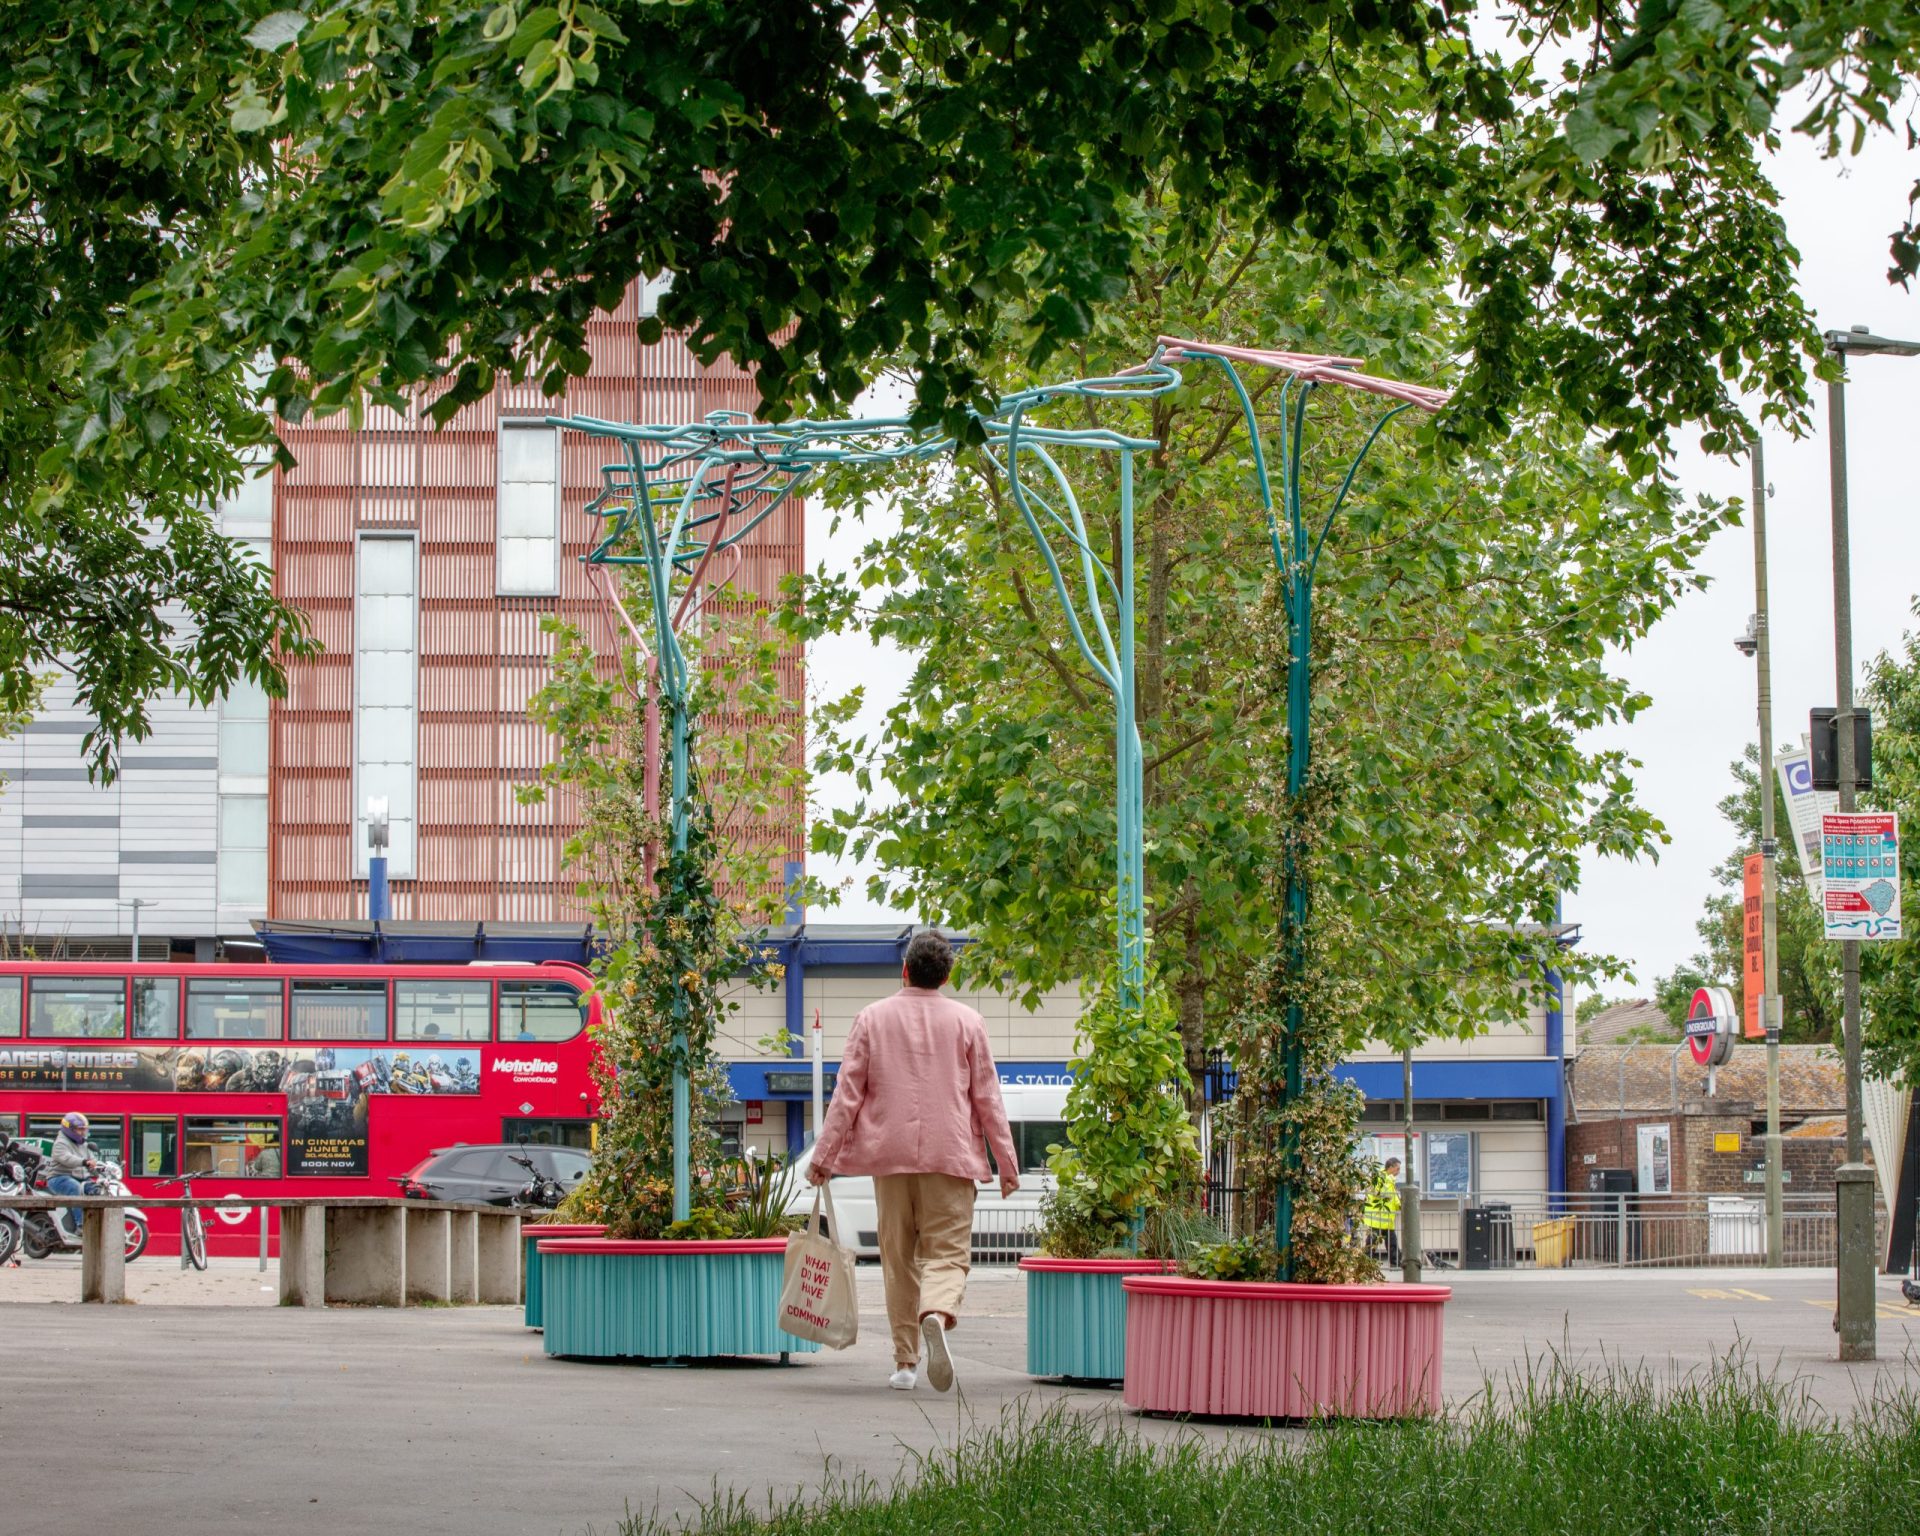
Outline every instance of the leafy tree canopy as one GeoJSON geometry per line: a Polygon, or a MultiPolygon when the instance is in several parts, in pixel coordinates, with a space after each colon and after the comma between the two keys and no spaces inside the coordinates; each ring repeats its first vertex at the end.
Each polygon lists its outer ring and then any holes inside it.
{"type": "MultiPolygon", "coordinates": [[[[1726,509],[1683,504],[1660,475],[1640,481],[1588,447],[1565,419],[1536,416],[1490,455],[1450,453],[1413,418],[1383,435],[1325,547],[1315,613],[1315,776],[1308,789],[1314,917],[1328,972],[1365,979],[1343,1017],[1384,1037],[1468,1032],[1523,1007],[1551,962],[1582,976],[1604,968],[1596,953],[1559,954],[1547,930],[1588,849],[1637,854],[1664,835],[1634,800],[1624,757],[1581,749],[1579,731],[1634,715],[1645,701],[1605,667],[1606,651],[1640,635],[1691,583],[1689,564],[1726,509]]],[[[1113,939],[1113,706],[1069,638],[1043,560],[999,477],[968,456],[886,482],[899,499],[901,531],[873,541],[850,572],[822,574],[807,593],[807,622],[822,627],[863,624],[917,656],[916,672],[876,742],[842,738],[820,765],[854,773],[873,798],[814,826],[816,849],[869,855],[880,865],[877,894],[965,927],[982,941],[967,961],[1034,990],[1098,971],[1113,939]]],[[[1263,975],[1277,920],[1269,857],[1281,839],[1271,782],[1286,759],[1285,633],[1240,410],[1217,375],[1192,363],[1186,388],[1133,413],[1103,407],[1099,421],[1163,442],[1137,474],[1138,722],[1144,742],[1148,916],[1154,964],[1176,1001],[1190,1074],[1263,975]]],[[[1135,360],[1155,333],[1205,328],[1265,346],[1369,355],[1384,372],[1424,381],[1441,373],[1466,322],[1440,269],[1379,283],[1266,230],[1223,218],[1204,257],[1190,256],[1175,193],[1165,185],[1133,213],[1144,259],[1127,302],[1101,306],[1073,361],[1091,376],[1135,360]]],[[[1317,524],[1380,407],[1333,389],[1314,397],[1306,495],[1317,524]]],[[[1119,535],[1116,467],[1091,454],[1069,463],[1096,549],[1112,563],[1119,535]]],[[[990,377],[1009,389],[1028,381],[1020,313],[1008,307],[990,377]]],[[[1274,376],[1250,378],[1270,450],[1280,398],[1274,376]]]]}
{"type": "Polygon", "coordinates": [[[207,702],[244,674],[279,692],[276,647],[303,645],[297,618],[273,600],[268,573],[215,531],[209,503],[238,486],[248,449],[271,440],[237,355],[205,328],[166,327],[139,350],[127,322],[131,303],[180,261],[218,247],[247,180],[261,169],[271,145],[233,132],[222,103],[238,58],[239,7],[181,0],[176,3],[54,5],[10,12],[0,46],[0,495],[0,716],[23,709],[49,666],[71,667],[80,704],[99,722],[84,744],[97,772],[110,772],[118,739],[146,734],[148,701],[173,690],[207,702]]]}
{"type": "Polygon", "coordinates": [[[1914,954],[1914,937],[1920,931],[1920,857],[1920,739],[1920,634],[1908,633],[1899,652],[1881,656],[1870,666],[1865,701],[1874,717],[1874,790],[1860,798],[1868,808],[1895,810],[1900,816],[1904,941],[1862,944],[1864,1045],[1870,1070],[1920,1087],[1920,957],[1914,954]]]}
{"type": "MultiPolygon", "coordinates": [[[[1737,427],[1729,385],[1797,409],[1808,326],[1758,154],[1783,101],[1808,93],[1802,128],[1833,149],[1884,123],[1920,53],[1920,22],[1900,0],[1757,0],[1620,9],[1588,0],[1427,7],[1292,0],[891,0],[661,5],[651,0],[316,0],[247,21],[259,6],[208,7],[198,70],[234,81],[222,154],[258,160],[269,141],[291,146],[286,169],[253,182],[216,238],[189,246],[150,294],[118,391],[186,342],[286,359],[271,383],[283,410],[332,406],[450,374],[440,412],[483,394],[501,373],[559,382],[585,369],[584,324],[640,271],[677,274],[656,322],[756,366],[771,410],[851,399],[878,356],[913,355],[922,417],[966,429],[962,405],[984,394],[979,360],[1011,308],[1030,367],[1092,333],[1096,305],[1120,296],[1141,252],[1125,208],[1150,177],[1169,177],[1201,242],[1222,205],[1312,245],[1334,266],[1447,267],[1469,300],[1456,339],[1468,363],[1457,426],[1495,428],[1549,395],[1629,451],[1658,446],[1684,420],[1737,427]],[[1499,17],[1511,34],[1498,55],[1475,45],[1475,29],[1499,17]]],[[[98,35],[58,12],[41,41],[105,49],[179,9],[167,0],[125,0],[98,35]]],[[[221,135],[203,92],[178,102],[185,132],[221,135]]],[[[168,58],[162,36],[120,67],[137,71],[168,58]]]]}
{"type": "MultiPolygon", "coordinates": [[[[1167,177],[1203,250],[1222,208],[1303,244],[1337,270],[1447,271],[1467,303],[1452,338],[1464,363],[1454,432],[1494,433],[1549,400],[1644,468],[1680,423],[1706,421],[1715,444],[1743,434],[1729,391],[1754,391],[1787,417],[1801,409],[1809,326],[1759,155],[1785,102],[1806,99],[1798,128],[1835,153],[1887,123],[1920,52],[1920,20],[1906,0],[1740,0],[1618,8],[1591,0],[1464,0],[1448,7],[1299,0],[766,0],[601,0],[75,0],[14,10],[0,44],[0,181],[7,189],[0,308],[0,703],[18,704],[33,666],[68,651],[101,729],[90,746],[104,766],[116,735],[145,729],[144,700],[169,687],[211,697],[244,671],[277,687],[271,650],[294,633],[263,583],[211,535],[200,504],[236,483],[242,450],[271,438],[244,365],[264,358],[271,405],[293,417],[431,384],[441,419],[503,377],[537,376],[550,391],[586,368],[585,325],[641,271],[676,274],[656,322],[757,367],[770,412],[850,400],[879,357],[912,356],[921,417],[965,430],[1009,314],[1030,368],[1093,335],[1096,306],[1122,296],[1143,255],[1127,209],[1149,179],[1167,177]],[[1509,29],[1497,56],[1475,42],[1488,24],[1509,29]],[[172,631],[155,614],[175,601],[192,622],[172,631]]],[[[1896,274],[1920,263],[1911,227],[1893,241],[1896,274]]]]}

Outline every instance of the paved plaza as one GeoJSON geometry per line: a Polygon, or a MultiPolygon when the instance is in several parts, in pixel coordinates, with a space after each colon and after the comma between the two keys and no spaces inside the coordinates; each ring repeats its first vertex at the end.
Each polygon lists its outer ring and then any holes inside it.
{"type": "MultiPolygon", "coordinates": [[[[818,1484],[826,1468],[890,1479],[917,1453],[951,1444],[971,1425],[1054,1405],[1089,1414],[1120,1414],[1118,1393],[1036,1383],[1024,1374],[1024,1289],[1015,1270],[977,1270],[964,1327],[954,1338],[964,1395],[891,1393],[877,1270],[862,1268],[863,1339],[851,1352],[808,1357],[789,1368],[757,1364],[681,1369],[549,1361],[514,1309],[281,1310],[253,1261],[217,1261],[209,1275],[183,1274],[163,1258],[130,1269],[131,1306],[79,1307],[77,1265],[53,1262],[0,1272],[0,1318],[8,1343],[0,1381],[18,1465],[65,1466],[62,1525],[169,1533],[269,1529],[281,1536],[378,1529],[464,1536],[575,1536],[613,1531],[627,1508],[685,1512],[720,1486],[756,1495],[818,1484]]],[[[1673,1371],[1697,1370],[1731,1351],[1806,1388],[1836,1412],[1890,1385],[1920,1386],[1920,1312],[1901,1303],[1896,1280],[1880,1280],[1880,1362],[1846,1368],[1833,1361],[1830,1271],[1710,1271],[1441,1274],[1456,1290],[1448,1315],[1447,1394],[1456,1404],[1559,1351],[1591,1369],[1613,1358],[1673,1371]]],[[[46,1530],[45,1510],[0,1500],[0,1536],[46,1530]]],[[[1160,1439],[1195,1432],[1181,1425],[1123,1418],[1160,1439]]],[[[1208,1427],[1209,1436],[1266,1432],[1208,1427]]]]}

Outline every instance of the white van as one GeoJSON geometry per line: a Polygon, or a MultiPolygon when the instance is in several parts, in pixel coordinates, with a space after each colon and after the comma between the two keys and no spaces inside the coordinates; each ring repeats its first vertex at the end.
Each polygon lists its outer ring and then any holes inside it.
{"type": "MultiPolygon", "coordinates": [[[[1047,1148],[1066,1140],[1066,1086],[1006,1086],[1002,1090],[1020,1166],[1020,1185],[1013,1195],[1002,1198],[996,1177],[981,1184],[974,1212],[974,1249],[976,1257],[1029,1253],[1034,1249],[1040,1204],[1055,1182],[1047,1167],[1047,1148]]],[[[840,1228],[835,1237],[862,1257],[879,1257],[873,1183],[870,1177],[841,1176],[833,1178],[831,1192],[840,1228]]],[[[794,1161],[796,1185],[788,1210],[803,1215],[811,1210],[814,1191],[805,1181],[812,1153],[811,1146],[794,1161]]]]}

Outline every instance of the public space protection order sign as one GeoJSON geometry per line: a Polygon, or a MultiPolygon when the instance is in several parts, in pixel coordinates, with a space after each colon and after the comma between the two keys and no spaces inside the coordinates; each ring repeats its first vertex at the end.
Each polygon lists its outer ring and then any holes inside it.
{"type": "Polygon", "coordinates": [[[1898,823],[1894,813],[1834,813],[1822,816],[1824,937],[1831,940],[1886,940],[1902,938],[1898,823]]]}

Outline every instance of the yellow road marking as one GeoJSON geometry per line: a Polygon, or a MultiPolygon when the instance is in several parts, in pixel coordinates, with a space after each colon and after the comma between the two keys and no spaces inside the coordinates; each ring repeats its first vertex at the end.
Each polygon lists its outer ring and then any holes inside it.
{"type": "MultiPolygon", "coordinates": [[[[1920,1322],[1920,1310],[1908,1307],[1904,1307],[1884,1301],[1876,1301],[1876,1315],[1882,1319],[1909,1322],[1920,1322]]],[[[1832,1300],[1809,1298],[1802,1298],[1806,1304],[1815,1306],[1830,1312],[1836,1310],[1836,1302],[1832,1300]]]]}
{"type": "Polygon", "coordinates": [[[1733,1299],[1731,1293],[1724,1290],[1708,1288],[1690,1288],[1687,1293],[1701,1299],[1714,1300],[1728,1300],[1733,1299]]]}
{"type": "Polygon", "coordinates": [[[1771,1301],[1770,1297],[1762,1293],[1740,1288],[1734,1288],[1733,1294],[1738,1296],[1757,1301],[1771,1301]]]}

